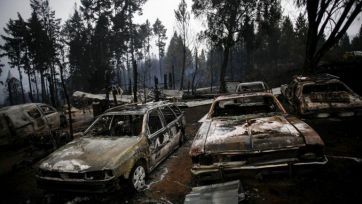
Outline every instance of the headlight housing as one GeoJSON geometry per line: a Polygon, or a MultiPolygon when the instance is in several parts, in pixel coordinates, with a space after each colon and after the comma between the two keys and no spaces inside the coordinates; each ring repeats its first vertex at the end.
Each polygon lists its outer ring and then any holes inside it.
{"type": "Polygon", "coordinates": [[[85,179],[88,180],[102,180],[107,179],[113,177],[113,171],[109,170],[104,170],[102,171],[98,171],[86,172],[85,175],[85,179]]]}

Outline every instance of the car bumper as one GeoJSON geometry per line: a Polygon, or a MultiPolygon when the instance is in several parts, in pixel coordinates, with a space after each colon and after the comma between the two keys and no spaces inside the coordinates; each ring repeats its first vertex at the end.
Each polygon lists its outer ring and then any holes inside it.
{"type": "Polygon", "coordinates": [[[241,162],[219,163],[211,165],[193,165],[191,172],[192,175],[195,176],[208,179],[208,178],[213,179],[221,178],[232,177],[237,174],[240,175],[242,170],[251,170],[268,169],[285,167],[296,166],[304,166],[321,165],[325,165],[328,161],[327,156],[322,159],[317,161],[301,162],[299,161],[295,162],[295,161],[272,164],[258,165],[245,165],[245,163],[241,162]]]}
{"type": "Polygon", "coordinates": [[[84,193],[105,193],[114,191],[119,189],[119,181],[118,179],[114,177],[109,179],[93,181],[84,180],[80,179],[66,180],[55,178],[53,178],[37,176],[36,178],[38,187],[44,190],[49,191],[71,192],[84,193]]]}

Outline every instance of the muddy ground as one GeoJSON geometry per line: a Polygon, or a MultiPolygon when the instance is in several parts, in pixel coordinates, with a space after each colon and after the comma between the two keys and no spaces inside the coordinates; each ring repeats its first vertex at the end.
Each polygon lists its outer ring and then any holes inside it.
{"type": "MultiPolygon", "coordinates": [[[[360,130],[362,123],[361,118],[353,118],[345,120],[334,119],[316,120],[306,120],[321,136],[326,144],[326,152],[329,160],[328,164],[321,168],[304,169],[294,169],[293,174],[283,170],[277,171],[246,172],[239,178],[246,192],[246,198],[245,203],[362,203],[361,185],[362,181],[362,147],[362,135],[360,130]]],[[[188,156],[188,152],[193,136],[200,125],[196,122],[208,111],[208,105],[186,109],[186,115],[188,124],[186,128],[187,142],[155,170],[149,177],[147,189],[140,193],[135,194],[124,189],[116,193],[105,195],[78,195],[63,194],[59,195],[47,194],[37,188],[34,176],[36,163],[34,163],[42,154],[38,152],[40,156],[34,155],[30,156],[29,149],[11,150],[1,150],[0,161],[1,203],[183,203],[184,197],[191,189],[192,182],[190,173],[191,161],[188,156]],[[23,158],[34,158],[23,163],[23,158]]]]}

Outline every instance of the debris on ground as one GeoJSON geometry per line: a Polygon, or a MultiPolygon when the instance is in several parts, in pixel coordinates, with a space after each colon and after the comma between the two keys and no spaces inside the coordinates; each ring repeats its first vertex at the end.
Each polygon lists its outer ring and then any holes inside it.
{"type": "Polygon", "coordinates": [[[203,186],[198,187],[194,187],[190,193],[186,195],[185,199],[184,204],[200,204],[219,203],[232,204],[236,204],[240,202],[245,199],[245,195],[244,190],[239,180],[222,183],[203,186]]]}

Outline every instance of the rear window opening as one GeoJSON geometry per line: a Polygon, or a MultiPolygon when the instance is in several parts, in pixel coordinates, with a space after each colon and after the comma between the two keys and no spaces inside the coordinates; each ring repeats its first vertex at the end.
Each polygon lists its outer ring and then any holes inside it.
{"type": "Polygon", "coordinates": [[[244,84],[246,85],[242,85],[238,86],[237,91],[238,92],[248,92],[263,91],[265,90],[264,86],[261,84],[244,84]]]}
{"type": "Polygon", "coordinates": [[[233,116],[239,116],[253,114],[267,113],[278,112],[282,112],[279,108],[275,103],[274,99],[272,97],[268,96],[253,96],[249,97],[245,97],[232,99],[223,100],[216,102],[212,116],[212,117],[233,116]]]}
{"type": "Polygon", "coordinates": [[[305,85],[303,88],[303,94],[308,94],[326,92],[340,92],[344,91],[345,92],[349,92],[349,91],[343,84],[339,83],[330,83],[326,84],[317,84],[305,85]]]}

